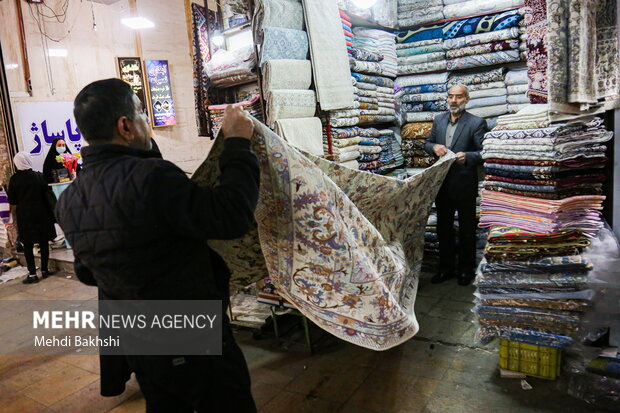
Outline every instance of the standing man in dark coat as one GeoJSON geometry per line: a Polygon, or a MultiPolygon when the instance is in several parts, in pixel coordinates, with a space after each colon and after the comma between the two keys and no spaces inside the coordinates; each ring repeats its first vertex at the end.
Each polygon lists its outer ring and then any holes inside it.
{"type": "Polygon", "coordinates": [[[430,135],[426,138],[425,148],[428,153],[439,157],[443,156],[450,150],[456,153],[456,161],[451,167],[440,189],[435,201],[437,209],[437,227],[440,255],[439,272],[432,279],[432,283],[440,283],[456,276],[460,285],[467,285],[474,279],[475,262],[476,200],[478,188],[477,166],[482,164],[481,152],[483,136],[488,130],[486,121],[465,111],[466,104],[470,101],[468,90],[464,85],[456,85],[449,88],[447,100],[450,112],[435,117],[430,135]],[[456,243],[454,229],[454,213],[458,211],[459,228],[458,269],[456,265],[456,243]]]}
{"type": "Polygon", "coordinates": [[[14,160],[17,171],[10,179],[7,193],[9,202],[15,210],[18,230],[20,240],[24,246],[24,253],[29,274],[22,282],[26,284],[39,282],[36,272],[36,267],[33,249],[35,244],[39,244],[41,259],[41,268],[42,278],[47,278],[50,274],[48,270],[49,252],[49,241],[54,239],[56,235],[54,224],[55,220],[52,209],[47,196],[48,186],[42,173],[32,170],[30,155],[26,152],[20,152],[15,155],[14,160]]]}
{"type": "MultiPolygon", "coordinates": [[[[162,159],[160,152],[152,150],[148,120],[141,103],[128,84],[118,79],[108,79],[91,83],[80,92],[74,102],[74,113],[79,129],[90,145],[82,150],[84,164],[82,173],[62,195],[56,209],[58,220],[74,250],[77,277],[86,284],[98,286],[100,299],[127,300],[221,300],[226,308],[229,298],[228,282],[230,274],[222,259],[207,246],[207,239],[234,239],[246,233],[253,221],[253,214],[258,198],[259,172],[258,160],[249,148],[254,125],[240,108],[227,108],[221,129],[225,141],[220,160],[220,184],[214,188],[197,187],[176,165],[162,159]],[[166,266],[165,257],[174,257],[174,267],[166,266]]],[[[130,372],[134,371],[146,400],[148,412],[255,412],[247,364],[233,337],[228,320],[224,312],[222,356],[101,356],[101,395],[112,396],[122,393],[130,372]]]]}

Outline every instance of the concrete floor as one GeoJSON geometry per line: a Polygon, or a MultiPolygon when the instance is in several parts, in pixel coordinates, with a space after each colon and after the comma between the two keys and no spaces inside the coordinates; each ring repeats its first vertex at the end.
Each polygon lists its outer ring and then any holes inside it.
{"type": "MultiPolygon", "coordinates": [[[[326,413],[331,412],[347,413],[486,412],[592,412],[599,411],[583,402],[569,397],[561,389],[562,379],[556,382],[527,378],[533,390],[522,390],[520,380],[498,378],[496,343],[476,347],[473,340],[475,330],[471,312],[473,287],[459,287],[455,281],[435,286],[423,278],[416,306],[420,327],[420,333],[407,343],[385,352],[374,352],[338,340],[315,328],[312,336],[318,336],[315,355],[311,355],[303,343],[302,329],[294,329],[278,342],[269,331],[257,340],[249,330],[237,330],[237,338],[247,358],[253,382],[253,393],[260,412],[326,413]]],[[[99,397],[98,356],[13,356],[1,355],[0,360],[0,412],[86,412],[90,413],[105,412],[124,413],[145,411],[145,404],[136,382],[132,379],[125,394],[114,398],[99,397]]],[[[0,285],[0,300],[89,299],[96,297],[96,291],[61,273],[34,285],[23,285],[19,279],[0,285]]],[[[0,326],[0,335],[12,334],[7,329],[0,326]]]]}

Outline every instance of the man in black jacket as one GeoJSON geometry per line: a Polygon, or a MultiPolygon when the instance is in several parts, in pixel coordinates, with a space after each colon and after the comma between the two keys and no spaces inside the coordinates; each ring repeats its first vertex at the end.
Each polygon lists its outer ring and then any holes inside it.
{"type": "Polygon", "coordinates": [[[475,261],[476,201],[478,190],[477,166],[482,164],[481,152],[483,136],[488,130],[486,121],[465,111],[466,104],[470,101],[468,90],[464,85],[454,85],[449,90],[447,100],[450,112],[437,116],[434,120],[432,130],[425,143],[425,148],[428,153],[439,157],[443,156],[450,150],[456,153],[456,161],[451,167],[440,189],[435,201],[437,209],[437,228],[440,254],[439,271],[432,279],[432,283],[440,283],[457,275],[459,285],[467,285],[474,279],[475,261]],[[454,228],[454,213],[458,211],[459,227],[458,274],[456,273],[456,246],[454,228]]]}
{"type": "MultiPolygon", "coordinates": [[[[253,222],[253,214],[258,198],[259,172],[258,160],[249,148],[254,124],[239,108],[227,108],[221,130],[225,141],[220,160],[221,177],[219,187],[200,188],[172,163],[161,159],[161,153],[153,150],[147,118],[140,101],[126,82],[116,79],[106,79],[89,84],[77,96],[74,103],[74,113],[79,129],[90,145],[82,150],[84,168],[79,177],[61,196],[56,209],[58,220],[74,250],[77,277],[86,284],[98,286],[100,299],[127,300],[222,300],[224,308],[229,300],[228,282],[230,273],[221,258],[207,246],[207,239],[232,239],[243,235],[253,222]],[[166,257],[174,257],[174,268],[166,264],[166,257]]],[[[221,356],[101,356],[101,392],[105,397],[122,393],[131,371],[135,372],[150,412],[255,412],[246,362],[232,335],[228,319],[224,316],[221,356]]]]}

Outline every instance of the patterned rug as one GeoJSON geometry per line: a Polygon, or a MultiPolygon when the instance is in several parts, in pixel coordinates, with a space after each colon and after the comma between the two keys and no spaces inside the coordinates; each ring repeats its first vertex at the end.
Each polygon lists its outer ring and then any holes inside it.
{"type": "MultiPolygon", "coordinates": [[[[423,172],[405,181],[350,169],[310,155],[305,156],[259,122],[255,122],[254,150],[260,160],[261,170],[260,195],[255,215],[257,224],[244,238],[230,241],[210,241],[209,245],[224,258],[232,272],[231,285],[233,289],[250,284],[269,275],[279,293],[316,324],[337,337],[369,349],[385,350],[402,343],[417,333],[419,327],[414,312],[414,307],[423,252],[425,227],[432,203],[454,157],[451,153],[423,172]]],[[[196,172],[193,179],[204,185],[214,185],[217,180],[217,162],[222,149],[222,139],[218,139],[207,159],[196,172]]]]}

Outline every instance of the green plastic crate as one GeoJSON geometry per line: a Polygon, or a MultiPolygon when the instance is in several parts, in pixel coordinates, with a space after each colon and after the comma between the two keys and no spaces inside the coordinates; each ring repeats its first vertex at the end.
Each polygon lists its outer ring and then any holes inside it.
{"type": "Polygon", "coordinates": [[[558,349],[511,341],[506,339],[500,339],[499,358],[499,367],[506,370],[522,373],[531,376],[547,379],[554,380],[558,378],[560,374],[562,350],[558,349]]]}

